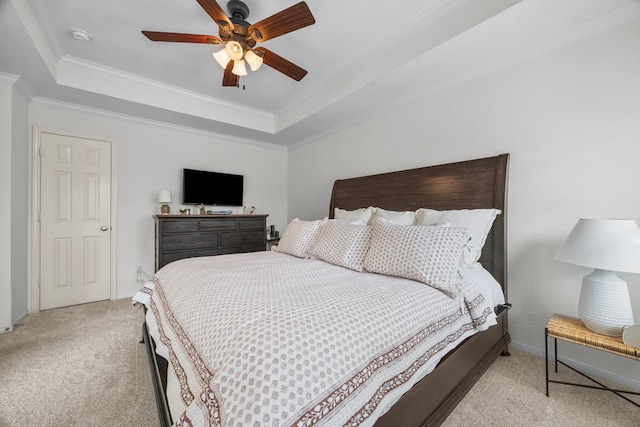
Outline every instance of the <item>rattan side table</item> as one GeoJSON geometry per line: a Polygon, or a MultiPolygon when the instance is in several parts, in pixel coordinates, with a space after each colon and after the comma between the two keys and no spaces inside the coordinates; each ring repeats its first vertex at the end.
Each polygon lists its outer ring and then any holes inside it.
{"type": "Polygon", "coordinates": [[[640,393],[610,388],[558,359],[557,341],[558,339],[575,344],[584,346],[640,361],[640,348],[628,346],[624,344],[621,337],[614,337],[602,335],[587,329],[580,319],[562,315],[556,313],[545,327],[545,353],[546,385],[546,395],[549,396],[549,383],[555,383],[609,391],[628,401],[636,406],[640,407],[640,404],[635,402],[624,395],[640,395],[640,393]],[[558,363],[593,381],[597,386],[574,383],[549,379],[548,342],[549,336],[554,339],[555,372],[558,373],[558,363]]]}

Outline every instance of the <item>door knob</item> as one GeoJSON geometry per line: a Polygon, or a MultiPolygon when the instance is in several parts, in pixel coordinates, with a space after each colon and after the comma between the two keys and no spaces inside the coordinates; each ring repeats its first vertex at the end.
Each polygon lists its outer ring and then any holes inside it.
{"type": "Polygon", "coordinates": [[[108,227],[107,226],[103,226],[99,229],[102,231],[107,231],[108,229],[108,227]]]}

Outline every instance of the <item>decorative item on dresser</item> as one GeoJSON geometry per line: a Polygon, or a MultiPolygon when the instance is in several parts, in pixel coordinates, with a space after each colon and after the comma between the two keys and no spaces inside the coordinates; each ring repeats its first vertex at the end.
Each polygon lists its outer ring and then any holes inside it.
{"type": "Polygon", "coordinates": [[[617,276],[615,272],[640,273],[640,229],[634,220],[584,219],[579,220],[554,258],[561,261],[592,268],[593,272],[583,278],[578,310],[579,316],[587,328],[600,334],[618,337],[622,335],[623,327],[633,325],[634,319],[627,283],[617,276]]]}
{"type": "Polygon", "coordinates": [[[162,203],[161,210],[161,214],[169,214],[170,212],[170,207],[168,204],[172,202],[171,192],[168,190],[161,190],[159,193],[158,199],[158,203],[162,203]]]}
{"type": "Polygon", "coordinates": [[[251,215],[200,215],[196,216],[176,215],[155,215],[155,270],[158,270],[168,263],[185,258],[247,252],[264,251],[266,247],[266,214],[255,214],[251,215]]]}

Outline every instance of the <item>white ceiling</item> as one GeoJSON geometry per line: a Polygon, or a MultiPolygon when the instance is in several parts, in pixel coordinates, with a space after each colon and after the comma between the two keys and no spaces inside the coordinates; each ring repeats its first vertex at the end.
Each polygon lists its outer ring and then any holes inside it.
{"type": "MultiPolygon", "coordinates": [[[[243,88],[221,87],[223,71],[211,55],[218,45],[151,42],[139,32],[145,30],[217,35],[217,26],[195,0],[121,0],[99,1],[73,0],[0,0],[0,79],[19,77],[32,96],[194,128],[244,140],[288,147],[304,143],[417,98],[427,96],[600,32],[640,16],[640,0],[406,0],[399,2],[380,0],[352,0],[339,2],[306,0],[317,22],[313,25],[260,44],[309,71],[299,83],[265,65],[239,81],[243,88]],[[76,40],[70,33],[75,27],[91,34],[90,42],[76,40]]],[[[296,0],[245,1],[251,10],[247,22],[254,23],[294,4],[296,0]]],[[[226,11],[226,1],[218,2],[226,11]]]]}

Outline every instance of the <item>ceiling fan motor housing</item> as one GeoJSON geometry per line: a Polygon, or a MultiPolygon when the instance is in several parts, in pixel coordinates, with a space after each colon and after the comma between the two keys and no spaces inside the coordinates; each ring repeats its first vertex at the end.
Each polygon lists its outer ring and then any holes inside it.
{"type": "MultiPolygon", "coordinates": [[[[228,27],[224,26],[220,27],[219,35],[223,41],[227,41],[234,40],[241,44],[245,50],[253,48],[256,44],[256,38],[248,36],[248,29],[252,25],[245,20],[249,15],[249,8],[245,3],[239,0],[231,0],[227,3],[227,7],[229,14],[229,20],[233,23],[234,27],[231,32],[228,27]]],[[[261,38],[261,35],[258,30],[255,30],[257,38],[261,38]]]]}
{"type": "Polygon", "coordinates": [[[230,0],[227,4],[227,8],[229,13],[230,19],[234,25],[239,24],[248,27],[251,25],[245,21],[249,14],[249,9],[247,5],[243,2],[239,0],[230,0]]]}

